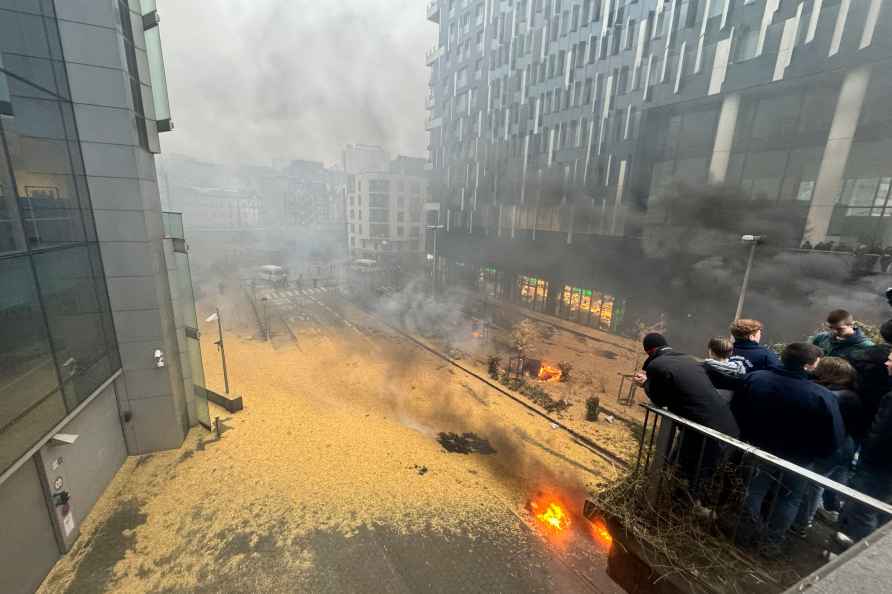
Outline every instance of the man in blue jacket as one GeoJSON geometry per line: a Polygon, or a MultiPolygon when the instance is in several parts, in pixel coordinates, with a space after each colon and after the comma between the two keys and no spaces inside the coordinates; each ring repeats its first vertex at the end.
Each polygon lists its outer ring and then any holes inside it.
{"type": "Polygon", "coordinates": [[[775,352],[759,343],[762,337],[763,324],[759,320],[747,319],[738,319],[731,324],[730,331],[734,339],[734,346],[732,360],[738,359],[743,361],[748,373],[780,366],[780,361],[775,352]]]}
{"type": "MultiPolygon", "coordinates": [[[[781,366],[749,373],[732,399],[731,408],[740,428],[742,439],[767,452],[806,468],[816,460],[831,455],[839,448],[846,436],[836,397],[826,388],[810,381],[806,374],[815,368],[822,354],[815,345],[801,342],[788,345],[781,355],[781,366]]],[[[766,555],[775,556],[796,516],[808,480],[766,462],[756,464],[746,495],[743,511],[748,521],[739,534],[743,544],[761,544],[766,555]],[[778,490],[770,517],[762,519],[762,503],[777,484],[778,490]],[[757,543],[757,537],[763,533],[765,539],[757,543]]]]}

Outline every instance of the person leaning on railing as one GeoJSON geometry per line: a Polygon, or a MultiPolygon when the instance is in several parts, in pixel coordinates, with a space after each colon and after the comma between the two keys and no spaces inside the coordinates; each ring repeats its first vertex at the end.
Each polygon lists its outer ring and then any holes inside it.
{"type": "MultiPolygon", "coordinates": [[[[650,333],[643,338],[643,347],[648,356],[643,365],[643,370],[635,374],[633,381],[643,389],[655,406],[667,408],[670,412],[733,437],[739,436],[738,427],[728,406],[715,389],[703,365],[690,356],[672,349],[662,334],[650,333]]],[[[710,440],[704,447],[703,437],[691,430],[684,437],[679,455],[679,466],[682,476],[692,482],[689,486],[692,495],[699,503],[703,495],[703,487],[710,479],[721,458],[721,448],[710,440]]]]}
{"type": "Polygon", "coordinates": [[[725,337],[715,337],[709,340],[707,351],[707,358],[703,361],[703,365],[713,385],[725,401],[730,402],[734,392],[739,388],[743,379],[746,375],[746,366],[742,357],[733,354],[733,344],[731,340],[725,337]]]}
{"type": "MultiPolygon", "coordinates": [[[[839,357],[824,357],[819,360],[813,375],[814,381],[830,390],[836,397],[845,429],[846,436],[841,447],[829,457],[816,460],[809,469],[844,485],[848,484],[851,464],[856,450],[856,439],[859,443],[863,435],[863,408],[860,397],[854,390],[857,376],[855,370],[846,359],[839,357]]],[[[805,539],[811,527],[816,513],[820,512],[825,519],[832,521],[838,520],[839,503],[833,491],[826,491],[818,485],[813,483],[808,485],[792,529],[793,533],[805,539]],[[821,505],[826,500],[828,505],[821,505]]]]}
{"type": "MultiPolygon", "coordinates": [[[[845,432],[836,397],[826,388],[808,380],[807,373],[814,370],[821,356],[821,350],[809,343],[800,342],[787,345],[781,356],[781,367],[752,372],[747,375],[731,402],[731,409],[739,425],[743,440],[774,455],[807,468],[817,460],[832,455],[843,443],[845,432]]],[[[768,463],[758,463],[755,468],[745,496],[744,510],[746,521],[738,533],[738,540],[743,546],[759,545],[767,556],[778,556],[787,532],[795,520],[808,480],[794,472],[787,472],[768,463]],[[775,485],[779,486],[772,513],[763,520],[762,504],[775,485]],[[764,527],[764,540],[759,539],[764,527]]]]}
{"type": "MultiPolygon", "coordinates": [[[[883,501],[892,503],[892,389],[882,399],[861,447],[859,462],[851,482],[851,487],[863,493],[883,501]]],[[[844,506],[840,518],[840,532],[835,536],[836,544],[845,547],[867,536],[881,524],[888,520],[888,517],[881,518],[878,512],[856,501],[851,501],[844,506]]],[[[887,373],[892,378],[892,354],[889,354],[886,364],[887,373]]]]}

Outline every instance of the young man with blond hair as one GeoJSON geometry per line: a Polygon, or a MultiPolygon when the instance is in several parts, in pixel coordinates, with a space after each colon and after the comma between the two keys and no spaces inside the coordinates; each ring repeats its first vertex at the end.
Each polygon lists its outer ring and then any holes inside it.
{"type": "Polygon", "coordinates": [[[748,373],[755,371],[780,367],[780,361],[776,353],[767,347],[760,344],[762,336],[763,325],[760,321],[752,319],[737,319],[730,325],[730,332],[734,340],[733,355],[742,359],[748,373]]]}

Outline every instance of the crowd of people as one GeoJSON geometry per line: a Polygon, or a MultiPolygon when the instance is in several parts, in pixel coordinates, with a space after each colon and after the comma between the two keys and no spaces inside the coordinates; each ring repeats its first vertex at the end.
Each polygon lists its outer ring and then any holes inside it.
{"type": "Polygon", "coordinates": [[[892,272],[892,246],[871,245],[862,243],[853,245],[841,242],[827,241],[817,243],[813,245],[808,241],[804,241],[800,246],[800,250],[822,252],[833,252],[853,255],[852,272],[858,274],[868,274],[880,272],[892,272]]]}
{"type": "MultiPolygon", "coordinates": [[[[737,319],[730,326],[730,337],[715,337],[708,342],[705,361],[674,350],[662,334],[650,333],[642,339],[647,358],[634,380],[657,407],[742,441],[882,501],[892,502],[892,318],[880,327],[881,342],[877,345],[858,328],[851,313],[840,309],[828,313],[825,331],[800,342],[789,343],[779,354],[761,343],[763,324],[755,319],[737,319]]],[[[889,518],[866,505],[824,489],[800,474],[766,461],[748,467],[743,504],[744,520],[734,532],[738,544],[754,547],[767,557],[782,555],[789,534],[807,538],[817,515],[835,530],[828,549],[838,551],[865,537],[889,518]]],[[[688,430],[675,454],[679,474],[686,480],[697,512],[711,514],[704,485],[719,463],[729,457],[729,447],[688,430]]]]}

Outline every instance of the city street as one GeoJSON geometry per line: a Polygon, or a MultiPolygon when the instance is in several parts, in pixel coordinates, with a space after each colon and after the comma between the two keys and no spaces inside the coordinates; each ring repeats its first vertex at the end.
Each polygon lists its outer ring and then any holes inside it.
{"type": "MultiPolygon", "coordinates": [[[[82,528],[81,539],[43,584],[42,592],[474,592],[614,592],[617,588],[605,574],[607,543],[580,514],[584,495],[618,474],[618,467],[501,393],[422,349],[338,297],[335,289],[278,290],[268,303],[274,341],[257,340],[255,326],[226,326],[226,345],[232,390],[244,396],[245,409],[233,415],[212,406],[211,417],[220,416],[223,429],[221,439],[197,427],[180,449],[129,459],[82,528]],[[570,525],[555,529],[535,517],[552,502],[564,509],[570,525]]],[[[222,376],[212,323],[202,329],[202,346],[209,387],[222,391],[222,376]]]]}

